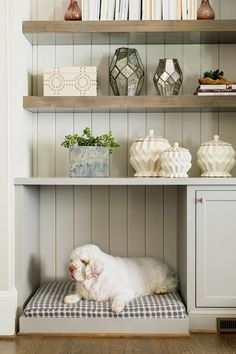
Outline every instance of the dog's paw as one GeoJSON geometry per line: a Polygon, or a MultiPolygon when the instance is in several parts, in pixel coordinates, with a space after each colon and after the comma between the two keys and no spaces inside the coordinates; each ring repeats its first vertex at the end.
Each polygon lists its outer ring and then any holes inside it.
{"type": "Polygon", "coordinates": [[[70,304],[75,303],[81,300],[81,297],[75,294],[73,295],[69,295],[64,298],[64,303],[66,304],[70,304]]]}
{"type": "Polygon", "coordinates": [[[155,293],[158,295],[166,294],[168,291],[167,287],[161,287],[157,289],[156,288],[155,293]]]}
{"type": "Polygon", "coordinates": [[[113,312],[117,313],[117,314],[124,310],[125,305],[124,303],[116,300],[115,299],[112,303],[111,307],[113,312]]]}

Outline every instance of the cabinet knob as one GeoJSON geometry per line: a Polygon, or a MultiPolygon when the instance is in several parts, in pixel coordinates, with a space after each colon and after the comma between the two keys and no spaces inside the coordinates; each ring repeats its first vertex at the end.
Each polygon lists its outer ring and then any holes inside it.
{"type": "Polygon", "coordinates": [[[201,197],[197,199],[197,202],[203,204],[204,200],[203,197],[201,197]]]}

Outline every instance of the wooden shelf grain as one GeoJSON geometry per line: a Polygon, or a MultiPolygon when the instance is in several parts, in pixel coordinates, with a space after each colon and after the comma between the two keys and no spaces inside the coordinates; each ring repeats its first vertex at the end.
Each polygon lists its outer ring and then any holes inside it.
{"type": "Polygon", "coordinates": [[[35,96],[25,96],[23,99],[23,107],[32,112],[78,112],[86,110],[100,111],[109,110],[127,110],[132,111],[138,109],[149,109],[155,111],[166,109],[174,110],[183,109],[188,111],[195,110],[230,110],[232,111],[236,109],[236,96],[198,96],[190,95],[188,96],[180,95],[178,96],[78,96],[74,97],[35,96]]]}
{"type": "MultiPolygon", "coordinates": [[[[171,44],[184,43],[236,43],[236,20],[177,20],[163,20],[159,21],[24,21],[22,27],[22,31],[31,44],[35,45],[46,44],[75,44],[83,42],[83,38],[82,34],[95,34],[92,39],[96,44],[96,34],[100,33],[125,33],[136,34],[133,39],[132,34],[129,38],[129,43],[142,41],[146,43],[167,43],[171,44]],[[150,35],[142,36],[138,39],[138,34],[148,33],[150,35]]],[[[104,41],[100,35],[98,41],[102,43],[104,41]]],[[[88,43],[88,37],[86,37],[84,43],[88,43]]]]}

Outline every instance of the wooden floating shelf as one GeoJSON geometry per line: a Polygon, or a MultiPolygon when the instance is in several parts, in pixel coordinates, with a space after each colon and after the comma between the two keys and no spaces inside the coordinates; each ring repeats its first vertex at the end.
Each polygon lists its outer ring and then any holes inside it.
{"type": "Polygon", "coordinates": [[[170,178],[148,177],[124,177],[116,178],[118,177],[96,178],[71,178],[67,177],[63,178],[14,178],[14,184],[17,185],[41,186],[39,185],[63,186],[100,185],[122,186],[127,185],[133,186],[140,185],[205,185],[236,185],[236,178],[204,178],[199,177],[191,178],[193,177],[185,178],[170,178]]]}
{"type": "MultiPolygon", "coordinates": [[[[98,34],[105,33],[126,33],[135,34],[135,36],[129,36],[128,43],[143,43],[166,43],[170,44],[185,43],[236,43],[236,20],[180,20],[162,20],[160,21],[24,21],[22,27],[22,31],[31,44],[35,45],[50,44],[77,44],[82,43],[86,44],[97,43],[106,43],[107,38],[98,34]],[[89,33],[94,34],[90,41],[84,35],[89,33]],[[147,33],[147,36],[143,36],[142,33],[147,33]]],[[[124,42],[123,35],[121,40],[124,42]]]]}
{"type": "Polygon", "coordinates": [[[25,96],[23,99],[23,107],[32,112],[78,112],[88,110],[98,111],[109,110],[128,110],[130,111],[140,109],[149,109],[155,111],[166,109],[174,110],[179,109],[183,109],[188,111],[193,109],[197,110],[236,110],[236,96],[193,96],[195,95],[188,96],[180,95],[178,96],[100,96],[78,96],[74,97],[68,96],[69,97],[39,96],[25,96]]]}

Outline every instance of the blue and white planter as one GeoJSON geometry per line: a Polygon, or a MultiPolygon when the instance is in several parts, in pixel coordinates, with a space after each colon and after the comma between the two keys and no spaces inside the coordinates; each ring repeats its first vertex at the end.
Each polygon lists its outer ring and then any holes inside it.
{"type": "Polygon", "coordinates": [[[109,176],[109,147],[91,146],[81,146],[75,145],[69,148],[69,177],[105,177],[109,176]]]}

